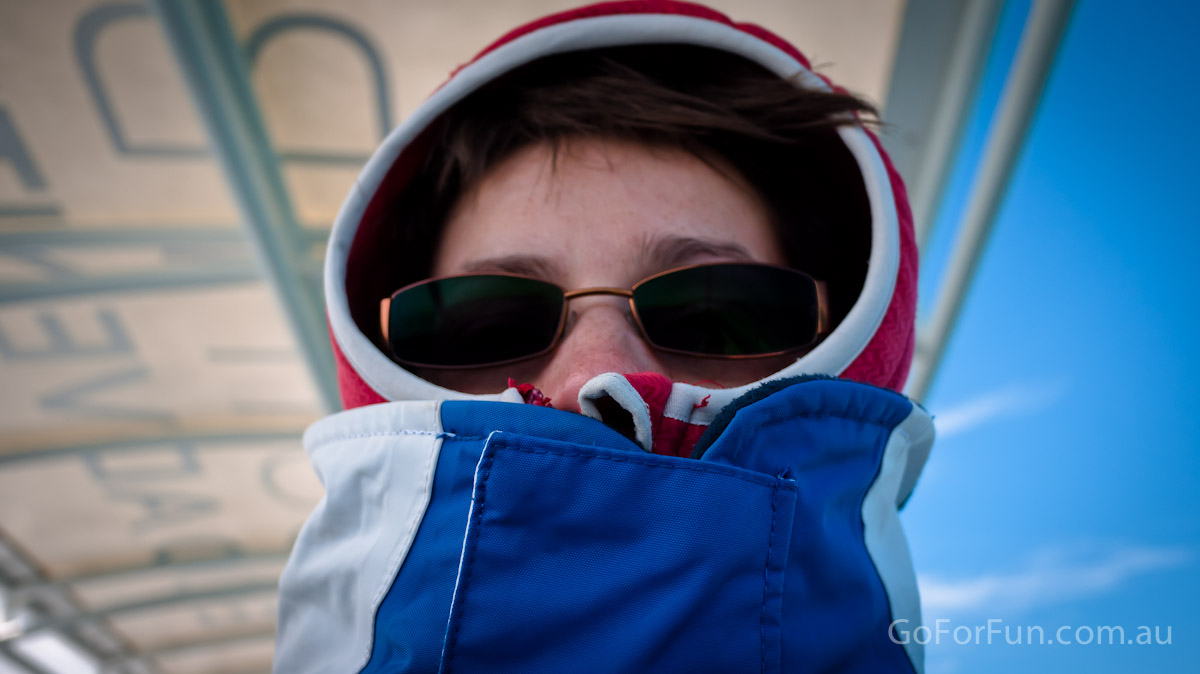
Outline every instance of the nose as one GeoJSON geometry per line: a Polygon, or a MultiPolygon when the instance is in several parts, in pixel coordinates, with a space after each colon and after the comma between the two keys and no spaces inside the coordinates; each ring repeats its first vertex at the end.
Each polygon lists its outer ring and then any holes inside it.
{"type": "Polygon", "coordinates": [[[561,342],[536,382],[543,392],[550,396],[556,408],[579,412],[578,393],[584,384],[597,375],[605,373],[665,372],[629,317],[628,302],[614,297],[581,297],[571,301],[572,314],[561,342]]]}

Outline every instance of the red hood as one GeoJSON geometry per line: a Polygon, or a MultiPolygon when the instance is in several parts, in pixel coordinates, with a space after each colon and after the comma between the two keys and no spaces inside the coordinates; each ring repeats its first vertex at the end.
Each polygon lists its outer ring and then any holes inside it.
{"type": "MultiPolygon", "coordinates": [[[[592,5],[542,18],[504,35],[461,68],[383,142],[363,172],[335,222],[327,255],[325,280],[327,304],[343,403],[347,408],[393,400],[486,398],[521,401],[514,388],[497,395],[473,396],[443,389],[404,370],[380,351],[354,322],[349,300],[364,283],[360,271],[386,235],[373,215],[383,207],[381,195],[394,194],[404,187],[422,161],[421,133],[444,111],[483,84],[520,65],[548,55],[587,48],[658,43],[681,43],[720,49],[748,58],[785,78],[794,78],[806,86],[835,87],[828,79],[813,73],[806,58],[786,41],[756,25],[739,23],[701,5],[665,0],[633,0],[592,5]]],[[[873,133],[859,127],[845,127],[838,131],[859,167],[870,204],[872,223],[871,253],[862,295],[836,329],[817,347],[770,379],[803,374],[831,374],[899,391],[904,385],[913,355],[917,265],[911,213],[902,181],[873,133]]],[[[719,409],[749,387],[712,391],[677,383],[671,397],[680,409],[692,407],[691,399],[705,400],[704,413],[719,409]]]]}

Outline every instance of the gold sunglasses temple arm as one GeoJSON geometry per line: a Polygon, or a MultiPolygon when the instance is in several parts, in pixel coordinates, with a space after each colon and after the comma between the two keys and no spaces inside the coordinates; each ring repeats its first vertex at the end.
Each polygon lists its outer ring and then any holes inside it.
{"type": "Polygon", "coordinates": [[[829,302],[826,282],[817,280],[814,281],[816,290],[818,318],[817,331],[818,336],[824,335],[829,328],[830,319],[829,314],[829,302]]]}
{"type": "Polygon", "coordinates": [[[381,330],[384,342],[388,343],[389,321],[391,298],[390,296],[383,298],[380,302],[380,320],[381,330]]]}

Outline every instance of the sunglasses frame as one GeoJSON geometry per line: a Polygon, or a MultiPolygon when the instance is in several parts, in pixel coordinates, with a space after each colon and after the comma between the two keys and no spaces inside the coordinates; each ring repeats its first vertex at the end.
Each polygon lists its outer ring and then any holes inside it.
{"type": "Polygon", "coordinates": [[[689,357],[726,360],[760,359],[784,355],[810,347],[817,343],[829,330],[829,306],[826,283],[813,277],[809,274],[786,266],[753,262],[713,262],[686,265],[659,272],[643,279],[629,288],[601,286],[567,290],[555,283],[533,276],[501,272],[484,272],[448,275],[421,280],[402,287],[380,301],[380,325],[385,346],[392,358],[404,366],[444,370],[470,370],[507,365],[540,357],[552,352],[558,347],[566,328],[570,301],[575,298],[597,295],[612,295],[626,298],[633,320],[643,341],[655,350],[689,357]],[[726,265],[751,266],[780,269],[806,277],[815,285],[817,304],[817,321],[816,334],[808,343],[787,349],[768,353],[736,355],[708,354],[660,346],[651,340],[638,313],[633,297],[635,291],[641,286],[660,277],[694,268],[726,265]],[[389,338],[390,308],[392,299],[409,289],[443,280],[477,276],[496,276],[531,280],[557,287],[563,293],[563,302],[557,328],[549,346],[535,353],[514,358],[480,364],[460,365],[443,365],[420,363],[401,358],[392,349],[389,338]]]}

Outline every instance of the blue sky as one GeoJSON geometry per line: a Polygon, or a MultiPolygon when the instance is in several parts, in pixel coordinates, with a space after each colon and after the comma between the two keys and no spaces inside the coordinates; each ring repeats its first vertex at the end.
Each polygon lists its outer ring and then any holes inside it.
{"type": "MultiPolygon", "coordinates": [[[[927,648],[928,672],[1090,671],[1195,671],[1200,653],[1200,553],[1200,339],[1200,273],[1191,259],[1200,248],[1200,219],[1189,198],[1200,175],[1191,163],[1200,152],[1200,128],[1189,118],[1200,104],[1193,32],[1200,23],[1200,5],[1179,1],[1136,6],[1111,0],[1079,1],[952,342],[927,401],[942,432],[921,483],[903,516],[924,594],[926,621],[945,617],[947,627],[986,625],[989,617],[1011,626],[1038,625],[1049,633],[1063,627],[1122,625],[1131,638],[1139,625],[1171,627],[1171,645],[957,645],[952,635],[927,648]]],[[[1008,2],[923,269],[922,309],[928,309],[943,268],[986,130],[1029,5],[1028,0],[1008,2]]]]}

